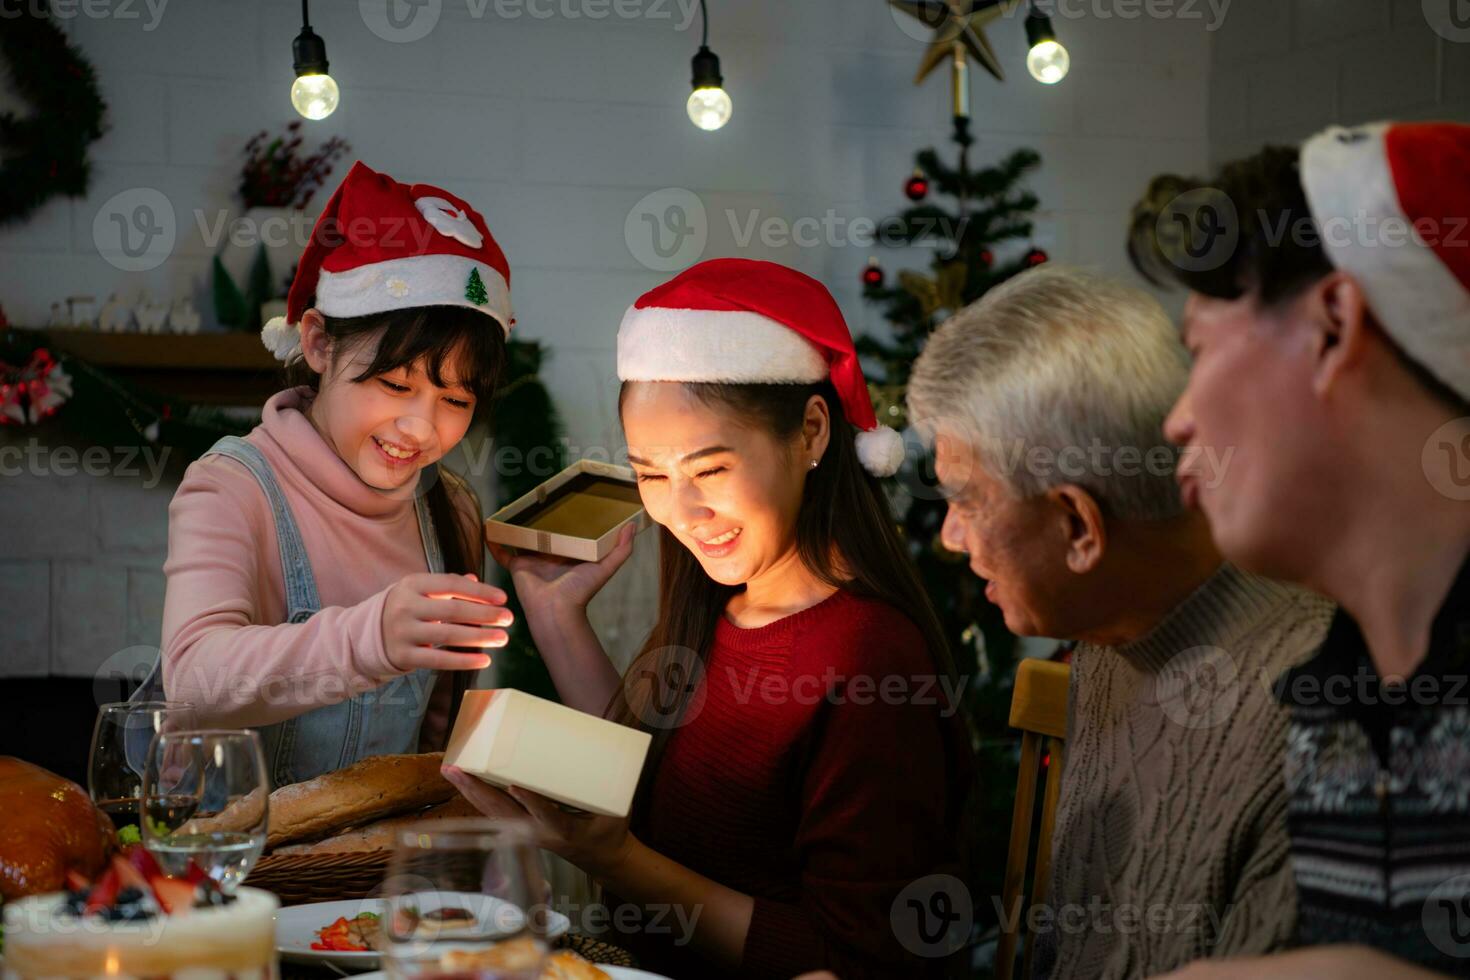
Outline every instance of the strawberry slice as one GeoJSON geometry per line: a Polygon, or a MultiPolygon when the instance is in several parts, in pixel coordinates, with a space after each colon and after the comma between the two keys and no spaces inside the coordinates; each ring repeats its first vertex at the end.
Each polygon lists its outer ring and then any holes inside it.
{"type": "Polygon", "coordinates": [[[91,882],[84,876],[74,869],[69,869],[65,872],[64,883],[67,890],[74,893],[85,893],[91,888],[91,882]]]}
{"type": "Polygon", "coordinates": [[[121,887],[121,878],[115,867],[108,867],[91,890],[87,898],[84,908],[84,914],[89,914],[112,906],[121,887]]]}
{"type": "Polygon", "coordinates": [[[215,884],[212,878],[199,866],[195,860],[191,858],[189,861],[184,878],[189,884],[198,886],[202,884],[209,888],[215,884]]]}
{"type": "Polygon", "coordinates": [[[156,877],[164,877],[164,873],[154,857],[144,847],[138,846],[131,849],[127,855],[129,861],[140,873],[147,882],[156,877]]]}
{"type": "Polygon", "coordinates": [[[183,915],[192,910],[196,893],[196,886],[184,880],[164,877],[156,877],[149,880],[154,895],[161,909],[168,915],[183,915]]]}
{"type": "Polygon", "coordinates": [[[114,855],[111,866],[117,871],[121,881],[121,885],[123,889],[135,887],[145,892],[149,890],[147,879],[141,871],[121,855],[114,855]]]}

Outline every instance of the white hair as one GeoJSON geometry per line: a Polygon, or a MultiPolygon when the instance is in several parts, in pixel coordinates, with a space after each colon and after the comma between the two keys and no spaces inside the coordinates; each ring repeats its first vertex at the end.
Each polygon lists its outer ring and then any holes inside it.
{"type": "Polygon", "coordinates": [[[1085,270],[1050,263],[1012,277],[948,319],[935,330],[913,368],[907,391],[910,420],[929,439],[941,434],[965,440],[987,472],[1024,498],[1064,483],[1087,489],[1109,513],[1122,518],[1161,519],[1180,514],[1181,502],[1173,474],[1179,454],[1163,439],[1163,422],[1188,380],[1188,357],[1167,314],[1153,297],[1141,290],[1085,270]]]}

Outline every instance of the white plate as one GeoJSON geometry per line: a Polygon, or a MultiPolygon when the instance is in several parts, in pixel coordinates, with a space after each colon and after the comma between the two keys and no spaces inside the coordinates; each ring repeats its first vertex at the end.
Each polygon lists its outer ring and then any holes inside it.
{"type": "MultiPolygon", "coordinates": [[[[275,915],[276,945],[281,958],[289,962],[332,965],[344,970],[357,972],[376,970],[380,965],[380,954],[376,951],[352,952],[312,950],[310,945],[316,941],[318,931],[342,917],[351,919],[364,912],[383,913],[383,899],[365,899],[307,904],[281,908],[275,915]]],[[[422,912],[444,905],[468,908],[482,921],[489,921],[506,902],[484,894],[447,892],[436,898],[425,897],[421,904],[422,912]]],[[[570,930],[570,920],[560,913],[550,910],[547,925],[549,939],[555,939],[570,930]]]]}
{"type": "MultiPolygon", "coordinates": [[[[670,980],[663,976],[631,968],[607,965],[599,965],[599,969],[608,974],[612,980],[670,980]]],[[[386,980],[387,974],[382,971],[358,975],[354,980],[386,980]]]]}

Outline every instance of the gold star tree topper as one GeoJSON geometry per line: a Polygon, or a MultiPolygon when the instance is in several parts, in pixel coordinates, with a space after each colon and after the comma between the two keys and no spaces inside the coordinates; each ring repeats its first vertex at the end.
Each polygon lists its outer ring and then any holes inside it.
{"type": "Polygon", "coordinates": [[[889,0],[892,7],[916,19],[935,31],[915,76],[915,84],[920,84],[945,58],[964,57],[963,52],[967,52],[998,80],[1004,80],[1003,70],[984,32],[987,26],[1020,6],[1023,0],[889,0]]]}

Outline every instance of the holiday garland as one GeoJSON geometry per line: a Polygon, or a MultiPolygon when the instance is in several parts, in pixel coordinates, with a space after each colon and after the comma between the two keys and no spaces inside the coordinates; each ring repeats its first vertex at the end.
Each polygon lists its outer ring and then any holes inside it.
{"type": "Polygon", "coordinates": [[[25,117],[13,112],[0,113],[0,225],[25,220],[54,195],[85,196],[91,176],[88,147],[103,134],[106,108],[91,66],[51,18],[46,2],[24,5],[20,11],[8,15],[0,35],[0,60],[8,67],[12,91],[34,109],[25,117]]]}

